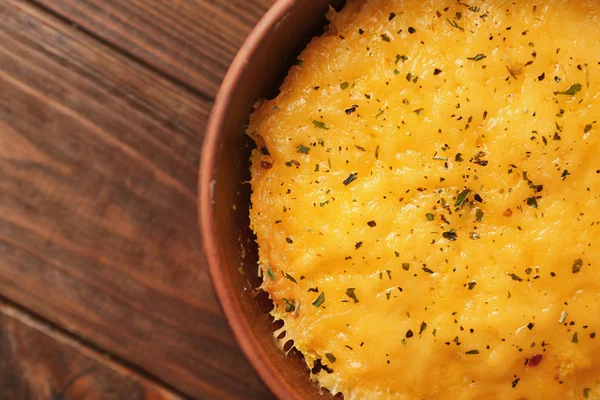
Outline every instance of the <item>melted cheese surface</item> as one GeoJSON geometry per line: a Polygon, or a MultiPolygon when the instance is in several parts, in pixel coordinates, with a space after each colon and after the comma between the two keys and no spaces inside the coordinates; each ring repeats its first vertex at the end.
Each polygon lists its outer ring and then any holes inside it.
{"type": "Polygon", "coordinates": [[[318,358],[325,367],[314,375],[318,384],[349,399],[600,399],[600,271],[600,123],[600,1],[469,1],[351,0],[341,12],[329,11],[329,32],[313,40],[299,58],[275,99],[259,103],[247,131],[259,145],[252,155],[252,193],[251,225],[258,239],[263,286],[275,303],[274,316],[284,321],[285,341],[292,339],[311,368],[318,358]]]}

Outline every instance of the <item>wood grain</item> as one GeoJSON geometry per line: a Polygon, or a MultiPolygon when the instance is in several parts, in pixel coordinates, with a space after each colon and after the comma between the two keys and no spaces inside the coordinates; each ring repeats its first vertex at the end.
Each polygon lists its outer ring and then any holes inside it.
{"type": "Polygon", "coordinates": [[[0,376],[0,399],[39,400],[166,400],[179,400],[183,398],[122,367],[108,358],[87,348],[76,341],[47,325],[37,322],[21,311],[3,302],[0,302],[0,376]]]}
{"type": "Polygon", "coordinates": [[[214,98],[220,83],[232,59],[250,31],[275,0],[251,0],[247,1],[209,0],[33,0],[37,3],[63,16],[87,31],[91,32],[116,47],[139,58],[152,67],[195,89],[209,98],[214,98]]]}
{"type": "Polygon", "coordinates": [[[43,10],[22,0],[0,1],[0,214],[0,294],[95,344],[131,362],[183,392],[199,399],[239,398],[264,399],[270,396],[239,350],[217,305],[202,255],[197,223],[196,202],[197,164],[210,103],[43,10]]]}

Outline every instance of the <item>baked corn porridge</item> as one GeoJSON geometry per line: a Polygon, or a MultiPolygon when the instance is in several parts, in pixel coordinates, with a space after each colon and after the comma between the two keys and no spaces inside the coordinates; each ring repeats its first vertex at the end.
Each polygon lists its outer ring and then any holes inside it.
{"type": "Polygon", "coordinates": [[[261,101],[252,115],[247,133],[258,143],[252,154],[251,226],[258,240],[263,288],[274,302],[273,316],[284,321],[282,344],[291,339],[310,367],[321,365],[312,376],[317,384],[348,399],[599,399],[600,361],[600,275],[598,271],[600,228],[600,97],[600,1],[548,1],[350,0],[342,11],[328,11],[329,28],[300,54],[275,99],[261,101]]]}

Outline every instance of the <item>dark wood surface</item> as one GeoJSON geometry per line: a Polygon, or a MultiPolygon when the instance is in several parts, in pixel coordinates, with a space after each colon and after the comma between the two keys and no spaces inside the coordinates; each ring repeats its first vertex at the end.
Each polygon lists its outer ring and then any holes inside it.
{"type": "Polygon", "coordinates": [[[84,398],[90,400],[181,400],[180,396],[121,366],[102,354],[88,348],[72,338],[61,333],[52,327],[35,320],[25,313],[0,301],[0,377],[1,399],[39,399],[62,400],[72,398],[84,398]]]}
{"type": "Polygon", "coordinates": [[[270,399],[270,395],[237,346],[216,301],[201,250],[196,207],[197,170],[202,139],[212,101],[229,64],[245,37],[273,0],[1,0],[0,13],[0,399],[48,399],[82,371],[94,371],[81,377],[61,399],[129,398],[270,399]]]}

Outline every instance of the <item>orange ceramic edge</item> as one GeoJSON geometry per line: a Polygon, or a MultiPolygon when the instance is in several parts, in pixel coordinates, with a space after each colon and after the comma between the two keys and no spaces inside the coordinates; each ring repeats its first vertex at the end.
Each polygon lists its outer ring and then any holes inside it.
{"type": "Polygon", "coordinates": [[[252,334],[249,323],[236,299],[236,294],[226,278],[225,271],[221,264],[215,230],[215,219],[212,203],[211,183],[214,176],[215,159],[220,141],[222,123],[233,92],[243,74],[247,61],[252,58],[264,39],[286,14],[297,0],[278,0],[258,23],[244,43],[231,65],[218,92],[211,113],[202,149],[199,176],[199,218],[203,241],[204,253],[208,262],[210,274],[220,303],[236,339],[247,357],[259,375],[273,393],[280,399],[301,400],[298,394],[274,366],[252,334]]]}

